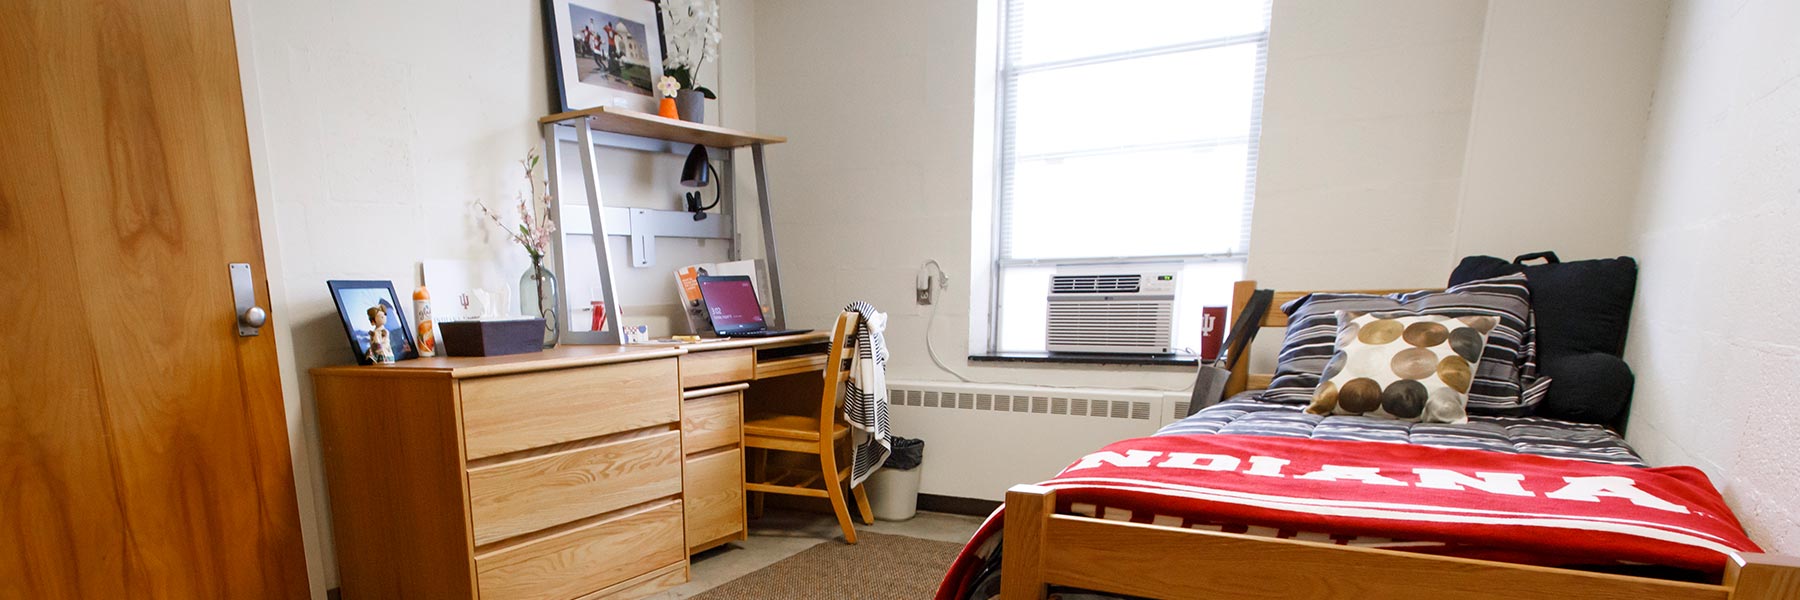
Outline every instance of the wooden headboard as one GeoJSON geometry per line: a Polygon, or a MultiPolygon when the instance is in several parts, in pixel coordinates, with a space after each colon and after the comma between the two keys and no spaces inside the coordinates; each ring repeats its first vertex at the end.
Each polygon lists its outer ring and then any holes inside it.
{"type": "MultiPolygon", "coordinates": [[[[1425,288],[1406,289],[1358,290],[1278,291],[1273,295],[1271,303],[1260,325],[1264,328],[1285,328],[1288,324],[1288,316],[1281,311],[1281,306],[1291,301],[1316,292],[1369,294],[1380,295],[1415,292],[1425,288]]],[[[1236,363],[1227,382],[1225,393],[1226,397],[1248,390],[1259,390],[1268,388],[1273,377],[1272,373],[1250,373],[1250,356],[1244,356],[1236,363]]],[[[1251,296],[1257,288],[1255,280],[1246,280],[1235,283],[1230,318],[1234,320],[1247,308],[1251,296]]]]}

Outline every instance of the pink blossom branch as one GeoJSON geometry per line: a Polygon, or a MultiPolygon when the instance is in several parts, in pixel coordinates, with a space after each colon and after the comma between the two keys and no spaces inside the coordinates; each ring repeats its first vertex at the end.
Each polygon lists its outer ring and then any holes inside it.
{"type": "Polygon", "coordinates": [[[550,203],[555,201],[532,174],[538,162],[537,152],[534,148],[519,162],[522,167],[522,175],[526,181],[528,192],[522,191],[515,195],[520,223],[516,231],[507,227],[499,216],[479,200],[474,203],[479,210],[508,236],[509,241],[520,244],[536,261],[547,254],[552,233],[557,230],[551,217],[550,203]],[[543,207],[540,217],[536,204],[540,202],[543,207]]]}

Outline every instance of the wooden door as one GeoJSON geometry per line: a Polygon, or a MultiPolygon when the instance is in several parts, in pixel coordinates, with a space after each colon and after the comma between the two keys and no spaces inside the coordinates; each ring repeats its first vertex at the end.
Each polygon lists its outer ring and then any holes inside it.
{"type": "Polygon", "coordinates": [[[272,331],[237,337],[227,263],[251,263],[259,305],[268,306],[229,0],[6,0],[0,3],[0,290],[0,564],[0,598],[299,598],[308,592],[272,331]]]}

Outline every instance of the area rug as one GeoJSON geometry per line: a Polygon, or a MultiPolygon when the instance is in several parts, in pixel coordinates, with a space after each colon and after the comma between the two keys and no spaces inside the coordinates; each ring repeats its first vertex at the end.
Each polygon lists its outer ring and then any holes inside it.
{"type": "Polygon", "coordinates": [[[849,545],[838,542],[825,542],[695,596],[692,600],[834,600],[854,598],[860,600],[917,600],[931,598],[944,574],[960,549],[961,544],[908,537],[858,532],[859,544],[849,545]]]}

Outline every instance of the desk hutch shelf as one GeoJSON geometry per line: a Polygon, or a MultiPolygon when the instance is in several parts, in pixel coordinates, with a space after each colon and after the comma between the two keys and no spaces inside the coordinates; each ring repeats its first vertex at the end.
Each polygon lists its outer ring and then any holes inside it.
{"type": "Polygon", "coordinates": [[[553,220],[560,226],[552,248],[554,271],[561,284],[557,289],[558,341],[579,344],[619,344],[624,323],[615,283],[615,263],[604,237],[627,236],[632,267],[646,268],[655,266],[655,237],[718,239],[729,242],[729,260],[740,259],[741,245],[736,216],[735,149],[750,148],[772,312],[769,318],[772,329],[786,326],[764,157],[765,145],[783,143],[787,138],[688,122],[609,106],[551,114],[538,120],[542,131],[553,220]],[[689,212],[604,206],[595,145],[684,156],[695,144],[707,147],[709,157],[720,164],[718,180],[713,183],[721,189],[718,211],[697,222],[689,212]],[[577,311],[568,303],[568,264],[564,250],[564,236],[585,233],[593,235],[606,319],[604,330],[583,332],[568,331],[577,311]],[[568,223],[564,218],[561,142],[573,142],[577,147],[588,204],[588,223],[568,223]]]}

